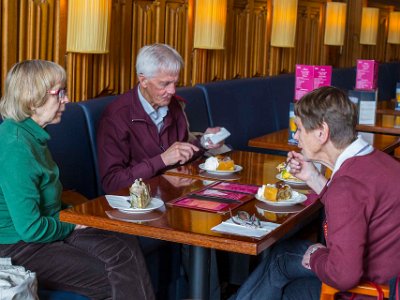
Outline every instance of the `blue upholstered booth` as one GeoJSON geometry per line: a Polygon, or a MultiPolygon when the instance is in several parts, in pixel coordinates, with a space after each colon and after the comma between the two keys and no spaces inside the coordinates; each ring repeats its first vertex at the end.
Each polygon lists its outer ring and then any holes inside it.
{"type": "Polygon", "coordinates": [[[400,82],[400,62],[393,62],[389,63],[379,64],[378,81],[378,100],[386,100],[395,99],[396,82],[400,82]]]}
{"type": "Polygon", "coordinates": [[[193,132],[203,132],[209,127],[214,126],[211,116],[209,113],[209,108],[207,103],[203,92],[201,88],[195,87],[184,87],[176,89],[176,94],[186,100],[185,112],[189,121],[190,129],[193,132]]]}
{"type": "Polygon", "coordinates": [[[97,152],[97,139],[96,135],[99,122],[104,108],[116,98],[116,95],[104,97],[94,99],[96,100],[80,102],[78,104],[82,109],[84,114],[88,136],[90,140],[90,145],[91,157],[93,164],[95,174],[96,186],[96,196],[104,194],[101,186],[101,182],[99,174],[99,170],[97,152]]]}
{"type": "Polygon", "coordinates": [[[289,123],[289,107],[294,98],[294,87],[295,81],[294,74],[285,74],[277,76],[268,77],[267,81],[268,87],[268,97],[271,101],[275,103],[277,115],[274,121],[277,128],[277,130],[287,128],[289,123]]]}
{"type": "Polygon", "coordinates": [[[279,129],[277,119],[278,113],[276,103],[268,92],[268,78],[254,78],[250,79],[240,79],[216,82],[198,85],[203,91],[208,105],[212,121],[215,126],[222,126],[229,130],[233,134],[227,139],[226,143],[238,150],[249,150],[247,143],[250,138],[256,137],[279,129]]]}
{"type": "Polygon", "coordinates": [[[332,76],[331,85],[346,91],[346,92],[355,88],[356,71],[355,67],[350,67],[352,68],[343,68],[333,69],[332,74],[332,76]]]}
{"type": "Polygon", "coordinates": [[[51,138],[48,144],[50,150],[55,161],[59,167],[60,173],[60,180],[63,185],[64,189],[74,190],[80,193],[89,199],[95,198],[98,194],[97,182],[91,147],[91,140],[87,129],[85,116],[81,107],[76,103],[68,103],[62,117],[62,121],[58,124],[52,125],[48,125],[46,128],[49,133],[51,138]]]}

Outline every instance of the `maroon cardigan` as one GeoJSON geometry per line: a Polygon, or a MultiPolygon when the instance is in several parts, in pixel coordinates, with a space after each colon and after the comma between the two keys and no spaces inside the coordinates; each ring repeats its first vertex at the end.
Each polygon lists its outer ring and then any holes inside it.
{"type": "MultiPolygon", "coordinates": [[[[130,186],[136,178],[141,178],[146,179],[155,175],[166,167],[161,158],[161,154],[175,142],[178,141],[187,142],[189,138],[189,131],[186,116],[183,110],[182,99],[175,96],[171,99],[168,112],[164,120],[164,124],[159,134],[156,126],[147,114],[139,100],[136,86],[135,88],[120,96],[107,107],[102,116],[97,133],[97,142],[99,165],[102,187],[107,194],[124,187],[130,186]]],[[[198,141],[193,142],[198,146],[198,141]]]]}
{"type": "Polygon", "coordinates": [[[329,186],[321,192],[326,216],[326,223],[325,230],[327,245],[327,249],[320,249],[311,256],[311,268],[323,282],[341,290],[347,290],[357,285],[360,280],[369,280],[380,284],[387,283],[391,278],[400,274],[400,163],[388,155],[377,150],[364,156],[358,156],[347,159],[333,177],[329,186]]]}

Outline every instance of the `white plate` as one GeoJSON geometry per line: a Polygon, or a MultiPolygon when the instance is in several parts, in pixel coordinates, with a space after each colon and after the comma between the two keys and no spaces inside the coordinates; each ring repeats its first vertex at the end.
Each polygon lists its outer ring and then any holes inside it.
{"type": "Polygon", "coordinates": [[[126,201],[130,199],[130,197],[128,196],[127,196],[105,195],[107,201],[111,207],[117,209],[122,212],[127,213],[144,213],[152,211],[161,207],[165,204],[164,203],[161,199],[156,198],[152,198],[149,204],[146,208],[140,209],[142,208],[131,208],[129,203],[126,201]]]}
{"type": "Polygon", "coordinates": [[[282,178],[281,173],[277,174],[276,177],[277,179],[285,182],[286,183],[294,185],[304,185],[305,183],[305,182],[299,179],[286,179],[282,178]]]}
{"type": "Polygon", "coordinates": [[[256,194],[255,197],[258,200],[266,203],[272,206],[291,206],[304,202],[307,198],[307,196],[301,193],[295,192],[297,191],[292,191],[292,198],[287,200],[279,201],[271,201],[267,200],[263,197],[261,197],[256,194]]]}
{"type": "Polygon", "coordinates": [[[207,170],[204,163],[203,163],[199,165],[199,167],[200,169],[205,171],[211,174],[220,175],[225,175],[232,174],[238,172],[239,172],[243,169],[242,166],[238,165],[234,165],[234,169],[233,171],[215,170],[207,170]]]}

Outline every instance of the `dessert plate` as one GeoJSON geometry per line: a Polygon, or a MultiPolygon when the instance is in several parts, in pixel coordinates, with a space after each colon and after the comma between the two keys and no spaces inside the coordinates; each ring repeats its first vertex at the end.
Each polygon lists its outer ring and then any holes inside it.
{"type": "Polygon", "coordinates": [[[234,169],[233,171],[223,170],[209,170],[205,168],[205,164],[203,163],[199,165],[199,167],[200,169],[207,172],[211,174],[220,175],[227,175],[239,172],[243,169],[243,167],[239,165],[234,165],[234,169]]]}
{"type": "Polygon", "coordinates": [[[146,208],[131,208],[129,203],[128,202],[129,198],[131,197],[127,196],[105,195],[107,201],[109,205],[113,208],[125,213],[146,213],[152,211],[161,207],[165,204],[164,203],[161,199],[157,198],[152,198],[149,204],[146,208]]]}
{"type": "Polygon", "coordinates": [[[260,201],[264,202],[272,206],[291,206],[304,202],[307,198],[307,196],[301,193],[294,191],[292,191],[292,198],[287,200],[277,201],[270,201],[262,197],[257,194],[255,194],[255,198],[260,201]]]}
{"type": "Polygon", "coordinates": [[[281,174],[282,173],[280,173],[276,175],[276,178],[279,180],[283,181],[288,184],[295,185],[305,185],[305,182],[299,179],[294,179],[290,178],[288,179],[284,179],[281,174]]]}

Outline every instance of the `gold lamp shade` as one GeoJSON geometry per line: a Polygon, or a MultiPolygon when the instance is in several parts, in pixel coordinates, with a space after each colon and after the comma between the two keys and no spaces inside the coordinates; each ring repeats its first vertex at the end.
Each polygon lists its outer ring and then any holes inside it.
{"type": "Polygon", "coordinates": [[[272,26],[271,41],[271,45],[275,47],[294,47],[295,42],[295,38],[297,17],[297,8],[298,0],[274,0],[273,5],[273,17],[272,26]]]}
{"type": "Polygon", "coordinates": [[[67,52],[90,53],[109,53],[109,43],[111,11],[111,0],[68,0],[68,13],[67,36],[67,52]]]}
{"type": "Polygon", "coordinates": [[[330,45],[341,46],[344,44],[344,40],[346,20],[346,11],[347,5],[346,3],[332,2],[328,2],[326,9],[326,17],[325,30],[324,45],[330,45]]]}
{"type": "Polygon", "coordinates": [[[195,11],[194,48],[211,49],[224,49],[225,29],[226,25],[227,7],[227,0],[196,0],[195,11]]]}
{"type": "Polygon", "coordinates": [[[400,44],[400,12],[391,12],[389,18],[389,25],[388,36],[388,40],[387,42],[391,44],[400,44]]]}
{"type": "Polygon", "coordinates": [[[360,44],[371,45],[376,45],[377,41],[378,26],[379,14],[379,10],[378,8],[374,8],[364,7],[362,10],[362,17],[360,37],[360,44]]]}

